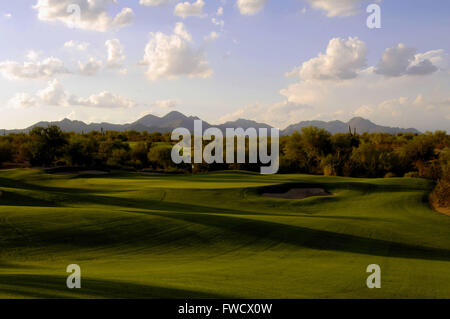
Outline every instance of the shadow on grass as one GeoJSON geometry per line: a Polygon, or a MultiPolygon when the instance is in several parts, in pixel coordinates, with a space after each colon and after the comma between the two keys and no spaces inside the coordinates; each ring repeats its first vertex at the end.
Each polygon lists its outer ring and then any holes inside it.
{"type": "Polygon", "coordinates": [[[229,298],[229,296],[183,289],[170,288],[125,282],[101,280],[85,278],[82,279],[82,288],[71,290],[66,287],[66,277],[49,275],[21,274],[2,274],[0,277],[0,294],[15,295],[31,298],[95,298],[124,299],[128,298],[133,299],[184,299],[191,298],[198,299],[203,298],[210,299],[229,298]]]}
{"type": "MultiPolygon", "coordinates": [[[[282,243],[319,250],[341,251],[345,252],[388,257],[407,258],[433,260],[450,261],[450,250],[412,245],[384,240],[368,238],[322,230],[317,230],[299,226],[295,226],[273,222],[243,218],[213,215],[203,215],[184,213],[150,213],[152,214],[218,228],[232,233],[239,238],[239,236],[246,236],[259,238],[261,240],[269,240],[276,243],[282,243]]],[[[230,234],[227,236],[234,236],[230,234]]]]}
{"type": "Polygon", "coordinates": [[[58,203],[51,201],[40,199],[30,196],[28,196],[14,192],[2,191],[2,195],[0,198],[0,206],[19,206],[42,207],[62,207],[58,203]]]}

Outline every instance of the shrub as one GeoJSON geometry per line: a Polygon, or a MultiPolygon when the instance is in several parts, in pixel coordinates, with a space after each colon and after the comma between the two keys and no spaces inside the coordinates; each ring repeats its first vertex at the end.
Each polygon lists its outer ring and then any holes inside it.
{"type": "Polygon", "coordinates": [[[326,165],[323,170],[323,174],[326,176],[337,176],[337,174],[333,166],[331,165],[326,165]]]}
{"type": "Polygon", "coordinates": [[[384,178],[392,178],[397,177],[395,173],[389,172],[385,174],[384,178]]]}
{"type": "Polygon", "coordinates": [[[420,176],[418,172],[407,172],[409,173],[405,173],[404,176],[406,178],[419,178],[420,176]]]}
{"type": "Polygon", "coordinates": [[[440,180],[439,180],[435,189],[434,192],[433,192],[439,206],[444,207],[450,207],[450,182],[446,180],[442,179],[440,180]]]}
{"type": "Polygon", "coordinates": [[[12,157],[11,144],[5,141],[0,141],[0,166],[5,162],[11,161],[13,156],[12,157]]]}

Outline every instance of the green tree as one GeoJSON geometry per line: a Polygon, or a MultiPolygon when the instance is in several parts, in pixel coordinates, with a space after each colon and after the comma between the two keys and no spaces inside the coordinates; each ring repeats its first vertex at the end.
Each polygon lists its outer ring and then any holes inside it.
{"type": "Polygon", "coordinates": [[[51,166],[55,160],[59,157],[63,155],[64,146],[67,144],[67,140],[66,135],[62,132],[60,128],[56,126],[50,126],[46,128],[39,127],[33,128],[30,134],[30,138],[31,142],[30,144],[31,164],[36,165],[51,166]]]}
{"type": "Polygon", "coordinates": [[[87,166],[87,167],[95,165],[95,156],[98,151],[98,144],[96,139],[87,137],[87,136],[75,134],[70,136],[68,143],[65,149],[65,154],[68,161],[71,165],[87,166]]]}
{"type": "Polygon", "coordinates": [[[157,145],[153,147],[149,151],[148,155],[148,159],[151,164],[156,168],[161,168],[166,169],[174,165],[172,160],[171,157],[172,147],[169,145],[157,145]]]}
{"type": "Polygon", "coordinates": [[[12,146],[10,142],[6,140],[0,140],[0,167],[3,163],[11,161],[13,157],[12,150],[12,146]]]}
{"type": "Polygon", "coordinates": [[[131,159],[133,163],[133,165],[137,168],[141,168],[148,167],[149,163],[148,156],[149,149],[148,144],[144,142],[140,142],[132,149],[131,154],[131,159]]]}

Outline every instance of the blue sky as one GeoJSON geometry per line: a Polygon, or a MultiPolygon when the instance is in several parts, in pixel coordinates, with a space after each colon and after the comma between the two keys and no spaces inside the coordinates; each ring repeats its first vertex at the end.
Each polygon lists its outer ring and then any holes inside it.
{"type": "Polygon", "coordinates": [[[281,128],[302,120],[347,120],[354,116],[363,116],[384,125],[416,127],[422,130],[450,129],[449,21],[450,2],[443,0],[385,0],[381,1],[345,0],[191,0],[183,7],[184,1],[147,0],[154,6],[140,4],[139,0],[93,1],[97,6],[88,8],[86,0],[24,0],[0,3],[0,76],[1,128],[22,128],[41,120],[60,120],[66,117],[87,122],[107,121],[117,123],[131,122],[148,113],[159,115],[175,110],[216,123],[241,118],[247,118],[265,122],[281,128]],[[366,25],[367,14],[364,9],[371,3],[378,3],[381,9],[382,29],[369,29],[366,25]],[[81,19],[76,28],[69,27],[66,6],[79,3],[81,19]],[[109,60],[105,43],[115,39],[114,56],[109,60]],[[223,8],[223,14],[218,14],[218,8],[223,8]],[[214,32],[213,39],[205,39],[214,32]],[[119,15],[121,20],[112,20],[119,15]]]}

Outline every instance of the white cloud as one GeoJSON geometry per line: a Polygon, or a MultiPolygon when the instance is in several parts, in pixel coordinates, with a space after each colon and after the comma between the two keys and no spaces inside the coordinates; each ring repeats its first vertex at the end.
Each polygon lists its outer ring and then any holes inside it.
{"type": "Polygon", "coordinates": [[[175,0],[140,0],[139,4],[146,6],[159,6],[171,3],[175,0]]]}
{"type": "Polygon", "coordinates": [[[254,15],[263,9],[267,2],[267,0],[237,0],[237,5],[241,14],[246,15],[254,15]]]}
{"type": "Polygon", "coordinates": [[[106,41],[105,45],[107,48],[107,64],[109,68],[118,68],[122,67],[125,57],[123,51],[123,46],[119,40],[117,39],[114,39],[106,41]]]}
{"type": "Polygon", "coordinates": [[[136,104],[135,102],[113,93],[107,91],[101,92],[103,93],[92,95],[85,99],[83,98],[79,98],[72,101],[73,104],[82,106],[98,108],[133,108],[136,104]]]}
{"type": "Polygon", "coordinates": [[[146,47],[143,59],[139,64],[147,66],[147,75],[150,80],[157,80],[162,78],[173,79],[183,76],[205,78],[210,77],[213,73],[206,58],[203,50],[199,49],[195,49],[191,47],[191,36],[185,28],[183,23],[177,23],[173,34],[169,35],[159,32],[150,34],[151,38],[146,47]]]}
{"type": "Polygon", "coordinates": [[[448,129],[450,123],[445,119],[445,115],[450,111],[449,95],[450,89],[450,81],[448,72],[436,72],[429,76],[426,82],[419,76],[386,77],[376,74],[372,66],[359,73],[357,78],[348,79],[340,81],[324,81],[318,80],[300,81],[290,85],[285,89],[281,90],[281,94],[285,96],[287,100],[293,103],[310,105],[315,108],[307,111],[303,115],[302,120],[320,119],[325,120],[336,120],[335,112],[342,109],[346,115],[340,117],[348,119],[353,116],[362,116],[383,125],[395,126],[412,127],[422,130],[448,129]],[[422,93],[423,98],[416,98],[422,93]]]}
{"type": "Polygon", "coordinates": [[[345,16],[349,16],[357,14],[360,10],[361,5],[366,0],[308,0],[311,5],[314,9],[317,9],[326,11],[328,17],[345,16]]]}
{"type": "Polygon", "coordinates": [[[319,80],[335,80],[355,78],[357,76],[357,72],[366,66],[367,54],[367,50],[365,44],[356,37],[349,37],[348,39],[334,38],[330,40],[325,54],[320,53],[318,56],[303,63],[302,66],[295,69],[286,75],[290,76],[298,72],[303,80],[310,80],[314,79],[319,80]]]}
{"type": "Polygon", "coordinates": [[[181,37],[183,39],[190,42],[191,40],[192,42],[192,37],[190,33],[188,32],[183,23],[177,23],[175,26],[174,30],[174,34],[181,37]]]}
{"type": "Polygon", "coordinates": [[[82,98],[69,94],[58,80],[54,79],[48,83],[47,87],[39,91],[33,97],[26,93],[20,93],[15,95],[8,103],[10,106],[23,108],[30,107],[55,106],[60,107],[74,107],[79,106],[97,108],[106,108],[113,109],[122,108],[127,109],[136,106],[135,102],[116,94],[106,91],[102,92],[98,94],[94,94],[86,98],[82,98]]]}
{"type": "Polygon", "coordinates": [[[211,21],[214,25],[222,27],[220,28],[223,29],[225,24],[224,20],[217,19],[213,17],[211,20],[211,21]]]}
{"type": "MultiPolygon", "coordinates": [[[[411,49],[401,45],[386,50],[378,66],[365,67],[366,55],[365,44],[353,37],[347,40],[337,39],[330,41],[326,54],[321,54],[298,67],[287,75],[302,75],[297,83],[291,84],[280,92],[291,103],[302,105],[310,105],[312,109],[306,109],[294,121],[319,119],[323,120],[347,120],[351,117],[358,116],[367,118],[379,124],[392,126],[413,127],[423,131],[427,130],[448,129],[450,125],[446,117],[450,111],[450,75],[448,71],[449,57],[443,50],[434,50],[423,53],[416,53],[416,49],[411,49]],[[428,74],[425,82],[421,75],[428,74]]],[[[290,115],[285,115],[286,120],[290,117],[295,118],[290,115]]]]}
{"type": "Polygon", "coordinates": [[[37,103],[36,99],[30,96],[29,94],[25,93],[18,93],[12,98],[7,102],[8,106],[15,108],[28,108],[35,107],[37,103]]]}
{"type": "Polygon", "coordinates": [[[425,75],[433,73],[439,69],[432,63],[430,59],[438,61],[439,57],[439,50],[431,51],[424,54],[416,54],[416,49],[408,47],[401,43],[396,46],[385,50],[382,57],[375,70],[376,73],[389,77],[396,77],[406,75],[425,75]]]}
{"type": "Polygon", "coordinates": [[[86,51],[90,45],[88,42],[79,42],[72,40],[71,40],[64,43],[64,48],[75,49],[81,51],[86,51]]]}
{"type": "Polygon", "coordinates": [[[438,68],[444,70],[449,68],[449,63],[450,59],[448,54],[444,51],[444,50],[441,49],[437,50],[431,50],[424,53],[420,53],[415,55],[415,61],[412,63],[417,63],[417,61],[429,60],[430,62],[438,68]]]}
{"type": "Polygon", "coordinates": [[[159,100],[152,103],[152,106],[155,106],[161,108],[175,108],[179,106],[180,102],[181,101],[177,100],[170,99],[168,100],[159,100]]]}
{"type": "Polygon", "coordinates": [[[41,103],[48,105],[61,106],[68,106],[68,95],[59,81],[56,79],[49,82],[48,87],[44,89],[39,91],[36,95],[39,99],[41,103]]]}
{"type": "Polygon", "coordinates": [[[202,0],[198,0],[192,3],[185,1],[187,2],[178,3],[175,8],[174,11],[174,15],[179,17],[186,18],[191,16],[200,17],[204,17],[203,8],[205,4],[206,3],[202,0]]]}
{"type": "Polygon", "coordinates": [[[80,60],[78,63],[80,74],[87,76],[93,76],[97,74],[101,69],[103,65],[102,61],[98,60],[94,58],[90,58],[88,62],[84,63],[83,64],[80,60]]]}
{"type": "Polygon", "coordinates": [[[220,34],[214,31],[213,30],[210,34],[204,37],[205,40],[211,42],[217,40],[220,36],[220,34]]]}
{"type": "Polygon", "coordinates": [[[8,61],[0,62],[0,71],[2,75],[6,78],[11,80],[24,79],[44,79],[60,74],[65,74],[69,72],[65,67],[63,62],[59,59],[52,57],[44,59],[43,61],[30,61],[22,63],[17,62],[13,61],[8,61]]]}
{"type": "Polygon", "coordinates": [[[33,61],[37,61],[40,55],[40,53],[33,50],[31,50],[27,52],[26,57],[28,60],[33,61]]]}
{"type": "Polygon", "coordinates": [[[405,127],[415,126],[417,128],[424,130],[446,129],[445,122],[448,130],[449,123],[445,121],[445,114],[450,112],[450,99],[430,96],[426,97],[420,93],[417,97],[409,97],[403,96],[382,101],[378,104],[364,105],[354,111],[352,115],[368,118],[378,122],[392,123],[396,122],[404,123],[405,127]],[[420,120],[424,123],[422,125],[418,124],[420,120]],[[423,126],[426,122],[430,126],[423,126]]]}
{"type": "Polygon", "coordinates": [[[117,4],[116,0],[40,0],[32,7],[37,11],[39,20],[43,21],[52,22],[58,21],[69,27],[74,27],[82,29],[103,32],[113,29],[121,28],[132,24],[134,17],[133,11],[129,8],[123,8],[117,15],[113,16],[108,15],[108,8],[110,3],[117,4]],[[78,5],[79,10],[76,9],[78,5]],[[77,15],[79,12],[79,19],[77,15]],[[74,8],[74,10],[69,10],[74,8]]]}
{"type": "Polygon", "coordinates": [[[355,116],[359,117],[368,118],[372,116],[374,112],[374,108],[368,105],[363,105],[355,110],[353,113],[355,116]]]}

